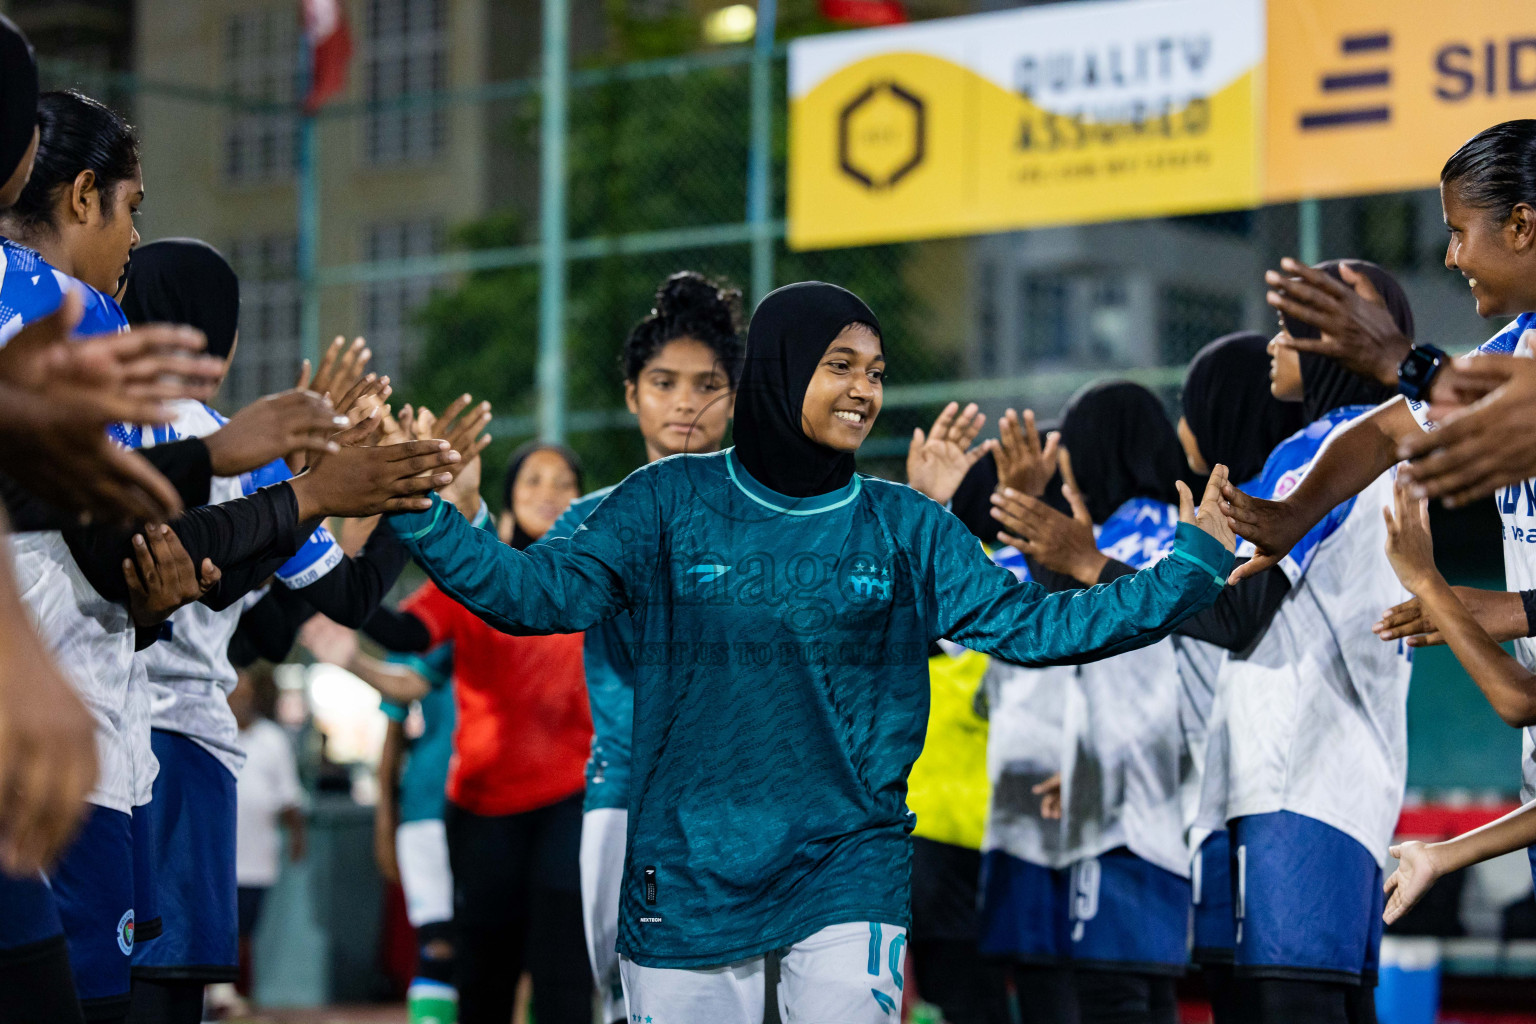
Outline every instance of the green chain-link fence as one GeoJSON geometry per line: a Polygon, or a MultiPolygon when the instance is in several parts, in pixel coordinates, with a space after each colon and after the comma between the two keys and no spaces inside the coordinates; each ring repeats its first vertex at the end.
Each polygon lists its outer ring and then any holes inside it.
{"type": "MultiPolygon", "coordinates": [[[[774,220],[773,284],[816,277],[845,285],[865,297],[884,322],[891,361],[885,409],[861,460],[866,469],[899,477],[907,439],[950,399],[979,401],[993,419],[1005,408],[1031,406],[1048,419],[1077,387],[1099,376],[1130,377],[1157,389],[1173,403],[1184,364],[1200,345],[1231,329],[1272,329],[1260,274],[1303,245],[1296,206],[1223,214],[809,252],[787,250],[781,220],[774,220]]],[[[380,62],[364,55],[353,70],[367,99],[334,103],[317,118],[320,327],[324,335],[367,333],[400,398],[440,407],[465,389],[495,403],[498,441],[487,464],[487,493],[498,486],[500,456],[535,430],[540,264],[538,228],[539,80],[460,86],[440,74],[382,83],[380,62]]],[[[663,278],[679,269],[697,269],[747,290],[752,274],[750,226],[747,222],[751,51],[741,48],[575,71],[569,100],[568,287],[564,308],[568,433],[597,485],[617,480],[642,460],[642,447],[623,405],[619,347],[663,278]]],[[[295,276],[297,119],[292,65],[235,61],[264,40],[275,52],[292,43],[279,25],[232,25],[223,79],[193,87],[45,62],[48,85],[73,84],[126,108],[144,131],[147,237],[195,234],[223,247],[238,262],[245,284],[241,353],[225,397],[232,405],[287,384],[299,357],[303,282],[295,276]]],[[[1370,257],[1403,274],[1426,331],[1450,347],[1477,342],[1482,331],[1454,277],[1440,269],[1439,209],[1433,192],[1325,201],[1316,208],[1315,255],[1370,257]]],[[[784,56],[773,58],[772,217],[784,211],[784,56]]]]}

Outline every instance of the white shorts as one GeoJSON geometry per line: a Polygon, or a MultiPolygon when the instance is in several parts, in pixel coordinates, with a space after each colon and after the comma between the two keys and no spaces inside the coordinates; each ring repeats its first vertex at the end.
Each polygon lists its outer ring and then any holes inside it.
{"type": "Polygon", "coordinates": [[[453,884],[444,824],[439,818],[401,823],[396,830],[396,855],[410,923],[414,927],[453,920],[453,884]]]}
{"type": "MultiPolygon", "coordinates": [[[[888,924],[852,923],[829,926],[782,952],[777,998],[781,1020],[788,1024],[900,1024],[906,929],[888,924]]],[[[760,1024],[764,1016],[765,959],[761,957],[722,967],[696,970],[643,967],[626,958],[620,962],[630,1021],[638,1019],[656,1024],[760,1024]]]]}
{"type": "Polygon", "coordinates": [[[600,808],[584,812],[579,859],[584,928],[596,990],[600,998],[604,1024],[626,1020],[626,1014],[616,945],[620,896],[625,858],[628,811],[622,808],[600,808]]]}

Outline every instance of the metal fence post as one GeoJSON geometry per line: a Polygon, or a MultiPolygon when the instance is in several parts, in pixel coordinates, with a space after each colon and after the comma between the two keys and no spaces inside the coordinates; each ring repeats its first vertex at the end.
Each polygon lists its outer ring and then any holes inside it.
{"type": "Polygon", "coordinates": [[[1314,198],[1302,199],[1298,204],[1298,259],[1308,265],[1314,265],[1321,261],[1321,233],[1320,201],[1314,198]]]}
{"type": "Polygon", "coordinates": [[[748,176],[747,217],[751,230],[751,298],[754,306],[772,289],[774,277],[774,241],[770,223],[772,122],[772,64],[776,27],[776,0],[759,0],[751,73],[751,93],[750,146],[748,176]]]}
{"type": "Polygon", "coordinates": [[[544,441],[563,442],[566,428],[564,328],[567,271],[566,260],[566,152],[568,121],[568,0],[543,0],[543,56],[541,113],[540,245],[541,249],[539,359],[537,372],[539,391],[539,432],[544,441]]]}

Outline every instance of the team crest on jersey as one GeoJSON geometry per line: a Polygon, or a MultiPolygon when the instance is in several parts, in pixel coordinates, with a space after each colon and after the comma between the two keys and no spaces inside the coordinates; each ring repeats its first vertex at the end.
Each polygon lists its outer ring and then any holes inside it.
{"type": "Polygon", "coordinates": [[[889,601],[891,597],[891,579],[889,569],[877,565],[871,561],[863,559],[856,559],[847,577],[847,581],[854,595],[862,599],[889,601]]]}
{"type": "Polygon", "coordinates": [[[135,925],[134,920],[134,910],[128,909],[117,924],[117,943],[122,953],[126,956],[131,955],[133,950],[135,925]]]}
{"type": "Polygon", "coordinates": [[[1280,477],[1275,486],[1272,496],[1272,500],[1281,500],[1294,489],[1304,477],[1306,466],[1286,472],[1280,477]]]}

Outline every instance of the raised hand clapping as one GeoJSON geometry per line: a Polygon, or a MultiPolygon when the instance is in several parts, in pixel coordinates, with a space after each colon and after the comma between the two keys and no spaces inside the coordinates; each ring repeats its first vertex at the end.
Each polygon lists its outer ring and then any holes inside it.
{"type": "Polygon", "coordinates": [[[941,412],[927,435],[919,428],[915,427],[907,458],[907,472],[909,485],[941,503],[949,502],[968,470],[995,445],[989,440],[972,447],[973,442],[987,419],[973,402],[962,411],[957,402],[950,402],[941,412]]]}

